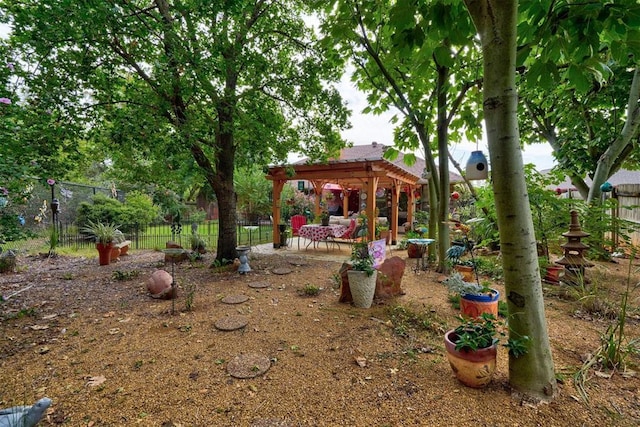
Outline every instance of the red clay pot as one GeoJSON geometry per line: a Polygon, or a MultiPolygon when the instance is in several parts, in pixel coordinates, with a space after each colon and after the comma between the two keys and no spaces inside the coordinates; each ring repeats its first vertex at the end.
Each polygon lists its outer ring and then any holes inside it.
{"type": "Polygon", "coordinates": [[[96,246],[97,249],[99,254],[99,265],[109,265],[111,260],[111,253],[113,245],[112,243],[107,244],[97,243],[96,246]]]}
{"type": "Polygon", "coordinates": [[[487,348],[479,349],[475,351],[460,351],[455,349],[456,335],[454,329],[445,334],[444,340],[448,358],[451,367],[457,379],[466,386],[474,388],[482,388],[489,384],[492,379],[496,367],[497,349],[497,344],[487,348]]]}

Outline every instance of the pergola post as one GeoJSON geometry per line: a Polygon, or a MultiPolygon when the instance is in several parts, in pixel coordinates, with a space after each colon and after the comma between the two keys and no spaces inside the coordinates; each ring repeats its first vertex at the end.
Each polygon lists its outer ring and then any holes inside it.
{"type": "Polygon", "coordinates": [[[278,227],[281,221],[281,196],[284,185],[286,181],[284,180],[274,180],[273,183],[272,209],[273,247],[278,249],[280,246],[280,235],[278,227]]]}
{"type": "Polygon", "coordinates": [[[366,182],[366,192],[367,196],[366,205],[366,213],[369,220],[368,226],[369,240],[375,240],[375,228],[377,220],[376,209],[376,199],[375,194],[377,189],[378,177],[370,177],[366,182]]]}
{"type": "Polygon", "coordinates": [[[343,199],[342,198],[343,217],[348,219],[349,215],[348,211],[349,203],[349,197],[351,193],[351,191],[343,187],[341,191],[342,191],[343,199]]]}
{"type": "Polygon", "coordinates": [[[393,180],[391,191],[391,208],[390,206],[391,214],[390,224],[391,238],[391,243],[395,245],[397,243],[398,229],[398,224],[399,220],[398,215],[399,203],[399,199],[401,186],[401,182],[398,180],[393,180]]]}

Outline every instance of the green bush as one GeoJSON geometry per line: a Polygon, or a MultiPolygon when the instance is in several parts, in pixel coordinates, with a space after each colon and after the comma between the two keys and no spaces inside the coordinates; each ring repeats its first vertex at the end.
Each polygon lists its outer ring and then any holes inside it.
{"type": "Polygon", "coordinates": [[[144,231],[149,224],[159,216],[159,208],[153,205],[151,197],[136,191],[127,194],[127,199],[124,204],[117,200],[102,194],[95,194],[91,202],[82,202],[78,209],[77,223],[81,228],[90,222],[97,222],[117,224],[120,230],[125,233],[131,232],[136,225],[140,231],[144,231]]]}

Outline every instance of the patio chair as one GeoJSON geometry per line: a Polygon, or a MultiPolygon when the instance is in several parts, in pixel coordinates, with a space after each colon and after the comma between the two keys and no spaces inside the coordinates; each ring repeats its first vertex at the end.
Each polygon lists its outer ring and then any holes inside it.
{"type": "Polygon", "coordinates": [[[338,235],[328,237],[327,241],[338,246],[341,243],[346,243],[350,245],[354,242],[356,226],[356,219],[351,219],[349,226],[343,232],[338,235]]]}
{"type": "Polygon", "coordinates": [[[292,237],[297,235],[298,239],[298,251],[300,248],[300,237],[299,232],[300,228],[304,225],[306,225],[306,220],[307,222],[306,216],[302,215],[295,215],[291,217],[291,219],[292,237]]]}

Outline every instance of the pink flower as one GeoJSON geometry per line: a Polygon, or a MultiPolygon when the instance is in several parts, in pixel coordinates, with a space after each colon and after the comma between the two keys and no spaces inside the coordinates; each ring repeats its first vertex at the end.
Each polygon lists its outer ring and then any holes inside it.
{"type": "Polygon", "coordinates": [[[9,191],[4,187],[0,187],[0,193],[4,195],[5,196],[9,194],[9,191]]]}
{"type": "Polygon", "coordinates": [[[48,180],[47,178],[47,184],[51,186],[52,186],[57,182],[53,179],[49,178],[48,180]]]}
{"type": "Polygon", "coordinates": [[[7,66],[10,70],[12,73],[14,70],[14,64],[12,63],[7,63],[7,66]]]}
{"type": "Polygon", "coordinates": [[[3,97],[1,98],[0,99],[0,103],[6,104],[9,105],[11,104],[11,100],[8,98],[3,97]]]}

